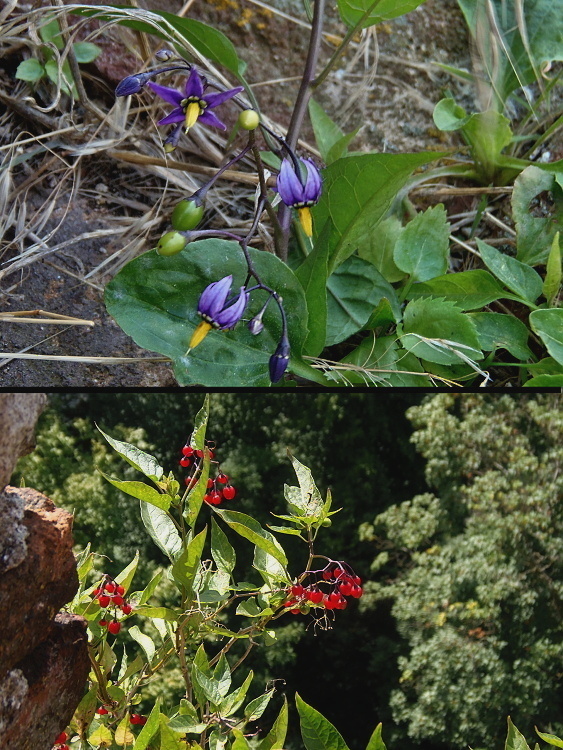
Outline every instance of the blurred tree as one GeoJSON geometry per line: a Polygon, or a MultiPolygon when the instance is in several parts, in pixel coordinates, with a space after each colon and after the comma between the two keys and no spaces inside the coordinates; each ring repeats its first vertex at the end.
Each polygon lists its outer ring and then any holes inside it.
{"type": "MultiPolygon", "coordinates": [[[[561,717],[563,641],[563,506],[561,499],[563,448],[563,416],[559,394],[516,395],[440,394],[407,411],[416,430],[411,438],[426,460],[426,479],[434,494],[424,493],[379,513],[373,522],[361,525],[361,538],[378,551],[372,565],[373,577],[361,606],[368,612],[390,602],[404,646],[398,660],[400,674],[389,702],[399,728],[390,742],[409,739],[416,745],[429,740],[435,747],[502,747],[508,713],[524,735],[533,735],[534,723],[543,729],[561,717]]],[[[550,730],[560,734],[563,724],[551,724],[550,730]]]]}

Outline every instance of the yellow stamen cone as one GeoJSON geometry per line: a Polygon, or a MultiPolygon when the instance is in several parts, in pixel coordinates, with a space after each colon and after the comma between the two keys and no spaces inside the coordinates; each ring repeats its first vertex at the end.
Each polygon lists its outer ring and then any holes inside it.
{"type": "Polygon", "coordinates": [[[196,122],[200,114],[200,106],[198,102],[190,102],[187,107],[185,114],[185,131],[187,132],[196,122]]]}
{"type": "Polygon", "coordinates": [[[203,341],[203,340],[212,327],[212,325],[206,321],[202,321],[196,328],[190,340],[189,347],[190,349],[194,348],[203,341]]]}
{"type": "Polygon", "coordinates": [[[312,218],[310,210],[307,206],[303,208],[299,208],[298,211],[300,222],[305,233],[308,237],[312,237],[312,218]]]}

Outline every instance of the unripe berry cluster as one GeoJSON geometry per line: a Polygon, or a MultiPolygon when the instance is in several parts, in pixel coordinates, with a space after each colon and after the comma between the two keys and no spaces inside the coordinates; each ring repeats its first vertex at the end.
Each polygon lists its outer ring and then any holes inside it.
{"type": "Polygon", "coordinates": [[[66,744],[69,736],[66,732],[62,732],[56,739],[53,746],[53,750],[70,750],[69,746],[66,744]]]}
{"type": "Polygon", "coordinates": [[[124,587],[114,581],[107,575],[101,583],[92,593],[93,598],[97,599],[100,606],[106,610],[106,615],[110,614],[110,607],[113,611],[113,619],[110,621],[104,618],[100,620],[98,624],[102,627],[107,627],[108,631],[114,635],[118,634],[121,628],[121,623],[115,619],[119,610],[125,615],[129,615],[132,611],[132,606],[128,603],[124,597],[125,591],[124,587]]]}
{"type": "MultiPolygon", "coordinates": [[[[203,498],[205,502],[211,505],[219,505],[225,500],[232,500],[236,494],[236,489],[230,483],[229,478],[224,472],[220,471],[219,462],[213,460],[215,455],[213,450],[206,446],[210,458],[213,464],[216,465],[217,473],[215,477],[207,479],[207,491],[203,498]]],[[[181,467],[191,469],[189,474],[185,479],[185,483],[188,487],[193,486],[195,478],[202,465],[204,454],[204,450],[195,449],[187,443],[182,449],[182,456],[179,462],[181,467]]]]}
{"type": "Polygon", "coordinates": [[[349,603],[346,597],[360,598],[364,592],[361,586],[361,579],[356,575],[349,565],[343,562],[331,562],[323,570],[313,571],[307,571],[301,578],[301,582],[293,585],[287,589],[288,598],[283,605],[293,614],[297,614],[308,611],[310,604],[314,604],[328,610],[345,609],[349,603]],[[303,585],[304,581],[308,581],[307,585],[303,585]]]}

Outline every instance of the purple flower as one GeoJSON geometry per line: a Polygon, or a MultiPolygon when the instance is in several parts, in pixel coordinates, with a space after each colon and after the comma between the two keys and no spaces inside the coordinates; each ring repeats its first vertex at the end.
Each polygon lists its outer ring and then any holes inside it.
{"type": "Polygon", "coordinates": [[[274,383],[278,382],[282,377],[289,363],[290,347],[287,335],[284,333],[274,354],[270,357],[269,364],[270,380],[274,383]]]}
{"type": "Polygon", "coordinates": [[[208,84],[200,76],[195,67],[192,67],[183,92],[151,82],[147,84],[159,97],[171,104],[176,105],[172,112],[160,120],[157,124],[162,125],[184,122],[186,132],[198,121],[206,125],[226,130],[226,126],[210,110],[226,101],[242,91],[244,87],[237,87],[227,91],[216,93],[205,93],[208,84]]]}
{"type": "Polygon", "coordinates": [[[232,275],[228,275],[219,281],[209,284],[201,294],[198,304],[198,312],[203,320],[196,328],[190,340],[189,349],[194,348],[203,340],[211,328],[221,329],[222,330],[232,328],[238,323],[242,316],[248,302],[249,296],[244,287],[240,287],[240,293],[236,300],[226,303],[232,284],[232,275]]]}
{"type": "Polygon", "coordinates": [[[318,202],[322,191],[322,180],[319,172],[312,160],[308,159],[298,159],[306,176],[297,173],[291,160],[286,158],[282,162],[277,179],[277,189],[283,202],[287,205],[298,209],[300,221],[307,236],[312,236],[312,220],[309,208],[318,202]]]}

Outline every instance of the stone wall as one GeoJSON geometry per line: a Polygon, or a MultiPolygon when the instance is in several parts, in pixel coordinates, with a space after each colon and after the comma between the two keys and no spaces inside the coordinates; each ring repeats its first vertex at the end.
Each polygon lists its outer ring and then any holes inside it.
{"type": "Polygon", "coordinates": [[[6,486],[19,457],[33,450],[35,424],[46,403],[45,394],[25,393],[0,393],[0,750],[50,750],[55,739],[66,726],[83,694],[89,669],[86,623],[81,617],[57,612],[72,599],[79,587],[72,547],[72,515],[54,505],[51,500],[32,489],[6,486]]]}

